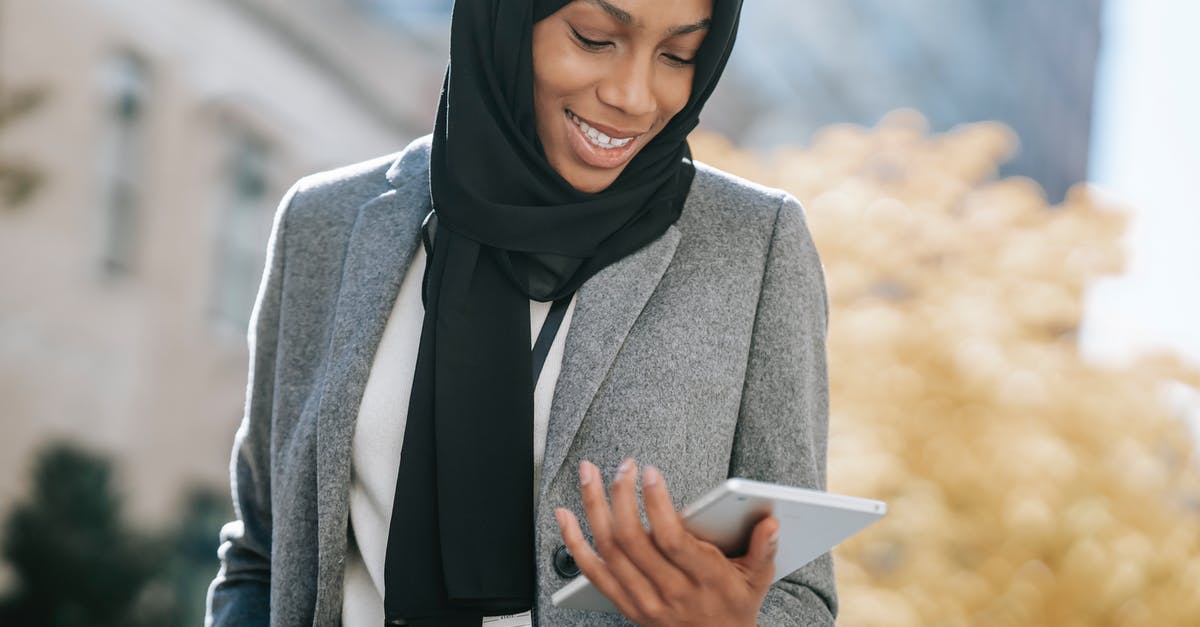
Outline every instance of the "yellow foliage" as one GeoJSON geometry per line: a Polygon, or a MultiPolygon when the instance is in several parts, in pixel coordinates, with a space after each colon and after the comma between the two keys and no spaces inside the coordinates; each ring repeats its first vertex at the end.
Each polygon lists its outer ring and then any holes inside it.
{"type": "Polygon", "coordinates": [[[1000,124],[973,124],[931,136],[921,115],[902,110],[872,129],[845,125],[826,128],[807,149],[785,149],[767,158],[737,149],[719,136],[697,133],[691,143],[698,159],[757,181],[789,190],[801,200],[825,266],[830,300],[829,360],[831,380],[829,490],[887,500],[888,516],[834,551],[841,606],[839,624],[848,627],[1086,625],[1200,626],[1200,470],[1191,433],[1163,399],[1168,385],[1200,387],[1200,374],[1170,356],[1157,356],[1127,369],[1104,368],[1083,361],[1076,345],[1085,288],[1091,278],[1120,270],[1125,219],[1081,185],[1060,205],[1050,207],[1038,185],[1024,178],[997,179],[998,165],[1016,149],[1016,137],[1000,124]]]}

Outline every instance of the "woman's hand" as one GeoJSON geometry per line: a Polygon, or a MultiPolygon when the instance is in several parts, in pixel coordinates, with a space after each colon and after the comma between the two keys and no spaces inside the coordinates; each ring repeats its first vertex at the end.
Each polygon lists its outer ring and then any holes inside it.
{"type": "Polygon", "coordinates": [[[586,541],[575,515],[562,507],[554,511],[566,545],[584,575],[632,621],[644,626],[755,626],[759,609],[773,579],[779,524],[774,517],[766,517],[754,527],[747,555],[728,559],[715,545],[699,539],[684,529],[681,516],[676,511],[660,471],[651,466],[644,467],[642,481],[644,506],[651,529],[647,531],[642,525],[637,504],[635,462],[627,458],[611,484],[611,510],[598,469],[588,461],[580,463],[580,486],[584,507],[596,547],[595,552],[586,541]]]}

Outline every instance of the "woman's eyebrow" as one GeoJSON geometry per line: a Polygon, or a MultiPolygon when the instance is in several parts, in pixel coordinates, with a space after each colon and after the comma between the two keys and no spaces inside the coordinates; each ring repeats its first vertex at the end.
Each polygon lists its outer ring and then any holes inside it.
{"type": "MultiPolygon", "coordinates": [[[[587,0],[591,3],[599,7],[609,15],[624,25],[642,27],[643,24],[627,11],[613,4],[607,0],[587,0]]],[[[684,35],[707,29],[711,26],[711,18],[705,18],[695,23],[673,27],[669,32],[670,36],[677,36],[684,35]]]]}
{"type": "Polygon", "coordinates": [[[671,36],[678,36],[692,33],[710,28],[711,24],[711,18],[706,18],[692,24],[673,27],[669,32],[671,36]]]}

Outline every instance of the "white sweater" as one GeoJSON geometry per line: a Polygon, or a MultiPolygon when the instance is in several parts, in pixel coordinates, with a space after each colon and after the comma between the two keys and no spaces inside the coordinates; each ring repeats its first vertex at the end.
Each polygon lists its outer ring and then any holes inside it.
{"type": "MultiPolygon", "coordinates": [[[[344,627],[377,627],[384,622],[384,570],[385,554],[402,444],[424,313],[421,292],[426,256],[420,245],[403,280],[376,353],[361,402],[353,439],[349,507],[350,540],[347,551],[342,618],[344,627]]],[[[573,297],[550,350],[535,389],[534,402],[534,483],[530,490],[536,490],[544,453],[550,406],[561,365],[565,339],[575,306],[573,297]]],[[[535,341],[550,308],[550,303],[530,301],[530,341],[535,341]]],[[[484,621],[486,625],[499,627],[500,623],[484,621]]]]}

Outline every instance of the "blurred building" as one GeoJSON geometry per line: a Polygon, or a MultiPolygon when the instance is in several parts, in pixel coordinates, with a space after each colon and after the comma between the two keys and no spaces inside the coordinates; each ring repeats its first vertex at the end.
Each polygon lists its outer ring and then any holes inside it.
{"type": "Polygon", "coordinates": [[[738,42],[729,70],[705,115],[705,124],[752,148],[805,143],[814,130],[831,123],[875,124],[886,112],[901,107],[915,108],[927,116],[934,130],[943,130],[968,121],[999,120],[1013,127],[1023,143],[1020,152],[1003,172],[1028,176],[1040,182],[1053,202],[1060,200],[1069,186],[1086,178],[1095,68],[1100,40],[1101,0],[840,0],[754,0],[745,2],[738,42]]]}
{"type": "Polygon", "coordinates": [[[46,100],[32,112],[2,125],[0,155],[32,165],[45,181],[25,203],[0,209],[0,517],[23,490],[33,452],[50,438],[67,437],[117,456],[134,513],[154,520],[169,514],[188,483],[224,486],[232,437],[241,414],[246,380],[245,327],[262,268],[265,245],[276,203],[293,181],[310,172],[395,151],[430,127],[444,68],[446,36],[436,24],[398,38],[367,3],[306,0],[60,0],[0,3],[0,102],[28,89],[45,90],[46,100]]]}

